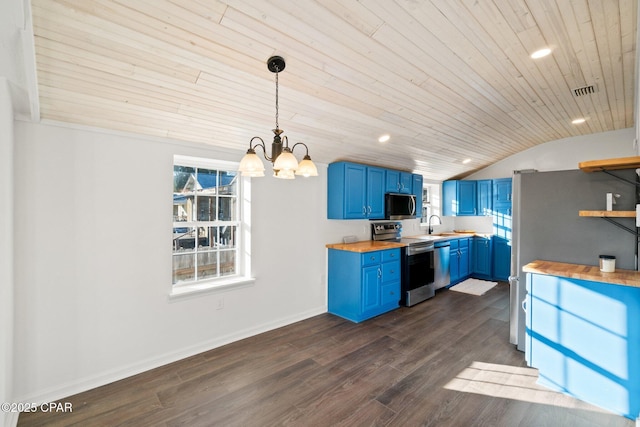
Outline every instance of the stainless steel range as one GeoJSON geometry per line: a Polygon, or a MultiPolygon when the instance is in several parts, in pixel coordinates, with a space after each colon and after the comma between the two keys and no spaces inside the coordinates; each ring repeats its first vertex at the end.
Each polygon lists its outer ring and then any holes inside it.
{"type": "Polygon", "coordinates": [[[434,296],[435,292],[434,276],[435,272],[434,255],[434,242],[401,237],[402,227],[402,222],[388,221],[372,223],[372,240],[381,241],[391,241],[404,243],[408,246],[402,248],[401,298],[400,303],[406,306],[412,306],[434,296]]]}

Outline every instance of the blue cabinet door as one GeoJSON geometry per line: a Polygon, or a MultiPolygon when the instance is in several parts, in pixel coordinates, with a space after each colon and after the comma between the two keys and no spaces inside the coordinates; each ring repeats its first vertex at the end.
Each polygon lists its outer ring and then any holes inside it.
{"type": "Polygon", "coordinates": [[[460,244],[459,250],[460,254],[459,263],[459,272],[460,278],[464,278],[470,275],[471,271],[471,259],[470,254],[469,239],[460,239],[459,246],[460,244]]]}
{"type": "Polygon", "coordinates": [[[494,252],[493,261],[493,277],[497,280],[508,280],[511,268],[511,244],[510,240],[497,236],[493,236],[493,254],[494,252]]]}
{"type": "Polygon", "coordinates": [[[411,194],[412,192],[412,181],[413,177],[411,173],[405,172],[400,172],[399,179],[399,192],[405,194],[411,194]]]}
{"type": "Polygon", "coordinates": [[[477,180],[477,215],[490,215],[492,210],[492,195],[493,181],[488,179],[486,180],[477,180]]]}
{"type": "Polygon", "coordinates": [[[366,208],[366,218],[371,219],[384,219],[384,196],[385,174],[385,169],[374,167],[367,167],[366,208]]]}
{"type": "Polygon", "coordinates": [[[491,259],[492,253],[491,240],[490,238],[474,237],[472,241],[473,243],[473,272],[474,276],[486,278],[491,278],[491,259]]]}
{"type": "Polygon", "coordinates": [[[512,182],[512,178],[503,178],[499,179],[493,179],[493,198],[494,204],[511,204],[512,182]]]}
{"type": "Polygon", "coordinates": [[[458,190],[458,196],[459,204],[458,215],[462,216],[465,215],[477,215],[477,189],[476,191],[477,185],[476,181],[459,181],[458,190]]]}
{"type": "Polygon", "coordinates": [[[458,239],[450,240],[450,283],[456,283],[460,278],[460,271],[459,266],[460,254],[459,250],[458,239]]]}
{"type": "Polygon", "coordinates": [[[347,164],[345,167],[345,180],[344,184],[345,198],[345,206],[344,217],[348,219],[365,218],[367,208],[366,197],[367,167],[355,164],[347,164]]]}
{"type": "Polygon", "coordinates": [[[423,198],[422,200],[423,192],[423,176],[418,174],[412,174],[412,189],[411,193],[416,196],[416,215],[418,218],[422,217],[422,212],[423,198]]]}
{"type": "Polygon", "coordinates": [[[380,305],[380,300],[381,294],[380,290],[381,278],[381,270],[379,265],[366,267],[363,268],[361,312],[366,317],[369,312],[374,312],[380,305]]]}
{"type": "Polygon", "coordinates": [[[399,193],[400,171],[388,169],[384,172],[386,173],[385,186],[385,192],[392,193],[399,193]]]}
{"type": "Polygon", "coordinates": [[[443,215],[448,216],[463,216],[476,215],[477,209],[477,181],[465,180],[459,181],[455,180],[453,181],[446,181],[442,183],[443,199],[443,215]]]}

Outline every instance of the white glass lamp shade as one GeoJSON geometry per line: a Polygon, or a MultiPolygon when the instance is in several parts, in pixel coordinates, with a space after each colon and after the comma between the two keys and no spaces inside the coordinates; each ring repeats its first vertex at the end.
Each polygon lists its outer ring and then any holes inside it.
{"type": "Polygon", "coordinates": [[[276,159],[273,168],[280,171],[289,170],[293,172],[298,168],[298,161],[289,149],[285,148],[276,159]]]}
{"type": "Polygon", "coordinates": [[[314,176],[318,176],[317,168],[309,156],[305,156],[305,157],[299,164],[297,169],[295,173],[296,175],[300,175],[306,177],[314,176]]]}
{"type": "Polygon", "coordinates": [[[239,166],[239,172],[241,172],[243,176],[260,177],[264,176],[264,172],[265,168],[260,158],[251,149],[242,159],[239,166]]]}
{"type": "Polygon", "coordinates": [[[295,175],[293,170],[275,170],[274,168],[274,174],[273,176],[280,179],[295,179],[295,175]]]}

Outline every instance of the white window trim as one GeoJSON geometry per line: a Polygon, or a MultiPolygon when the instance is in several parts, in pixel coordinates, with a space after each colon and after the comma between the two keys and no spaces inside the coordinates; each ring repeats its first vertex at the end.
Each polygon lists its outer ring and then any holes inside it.
{"type": "MultiPolygon", "coordinates": [[[[241,233],[238,238],[239,244],[238,274],[234,275],[182,284],[170,284],[169,300],[174,300],[202,294],[216,293],[244,287],[251,286],[255,283],[255,278],[251,276],[251,238],[250,234],[251,214],[251,179],[238,174],[240,190],[239,212],[241,233]]],[[[174,155],[172,168],[175,164],[187,166],[206,168],[215,168],[229,170],[237,170],[239,163],[235,162],[223,161],[178,155],[174,155]]]]}

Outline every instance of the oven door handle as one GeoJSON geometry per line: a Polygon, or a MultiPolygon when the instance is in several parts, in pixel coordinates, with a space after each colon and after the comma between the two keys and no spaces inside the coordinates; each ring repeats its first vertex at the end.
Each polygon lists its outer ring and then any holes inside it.
{"type": "Polygon", "coordinates": [[[410,256],[424,253],[433,252],[434,252],[434,247],[435,246],[431,245],[430,246],[420,247],[409,247],[407,250],[407,255],[410,256]]]}

